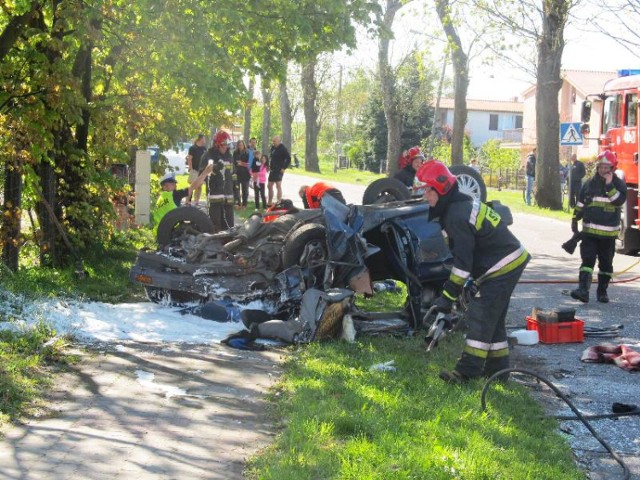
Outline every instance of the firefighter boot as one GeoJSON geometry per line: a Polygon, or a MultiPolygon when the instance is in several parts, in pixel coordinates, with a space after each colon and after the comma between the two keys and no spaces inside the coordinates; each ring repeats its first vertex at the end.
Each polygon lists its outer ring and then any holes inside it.
{"type": "MultiPolygon", "coordinates": [[[[493,357],[489,356],[486,361],[483,372],[483,376],[487,378],[491,376],[499,371],[510,368],[509,356],[493,357]]],[[[506,382],[509,378],[510,375],[508,371],[496,377],[498,382],[506,382]]]]}
{"type": "Polygon", "coordinates": [[[592,276],[591,272],[581,271],[579,273],[579,284],[578,288],[570,292],[571,297],[585,303],[589,303],[589,292],[592,280],[592,276]]]}
{"type": "Polygon", "coordinates": [[[609,303],[609,298],[607,293],[607,289],[611,278],[607,275],[598,275],[597,299],[598,302],[603,303],[609,303]]]}

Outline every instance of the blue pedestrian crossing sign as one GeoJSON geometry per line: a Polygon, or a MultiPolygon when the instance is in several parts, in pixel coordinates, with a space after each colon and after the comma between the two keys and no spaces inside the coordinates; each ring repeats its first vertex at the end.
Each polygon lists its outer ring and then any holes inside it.
{"type": "Polygon", "coordinates": [[[560,123],[560,146],[583,145],[583,138],[580,130],[582,125],[578,122],[573,123],[560,123]]]}

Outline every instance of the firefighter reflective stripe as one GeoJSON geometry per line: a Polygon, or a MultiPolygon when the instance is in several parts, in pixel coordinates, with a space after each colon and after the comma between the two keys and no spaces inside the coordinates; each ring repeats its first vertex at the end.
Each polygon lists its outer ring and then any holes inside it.
{"type": "Polygon", "coordinates": [[[450,280],[457,285],[463,286],[469,276],[471,275],[470,272],[465,271],[456,267],[453,267],[450,276],[450,280]]]}
{"type": "Polygon", "coordinates": [[[608,196],[610,201],[612,202],[616,200],[621,195],[619,191],[613,187],[607,193],[608,196]]]}
{"type": "Polygon", "coordinates": [[[593,268],[585,266],[582,266],[578,271],[585,272],[592,274],[593,272],[593,268]]]}
{"type": "Polygon", "coordinates": [[[210,194],[209,196],[208,194],[209,203],[214,204],[220,204],[233,202],[233,195],[215,194],[210,194]]]}
{"type": "Polygon", "coordinates": [[[470,223],[479,231],[482,227],[483,222],[486,220],[495,228],[498,224],[502,218],[497,213],[485,204],[476,199],[474,201],[470,217],[470,223]]]}
{"type": "Polygon", "coordinates": [[[592,223],[583,223],[583,228],[582,232],[593,235],[605,237],[616,237],[620,229],[619,223],[614,226],[603,225],[592,223]]]}
{"type": "Polygon", "coordinates": [[[507,341],[504,341],[500,342],[492,343],[490,346],[490,351],[495,351],[499,350],[508,349],[508,343],[507,341]]]}
{"type": "Polygon", "coordinates": [[[482,342],[476,340],[466,339],[465,344],[463,351],[468,354],[477,357],[483,358],[487,358],[489,350],[490,350],[491,344],[482,342]]]}
{"type": "Polygon", "coordinates": [[[504,347],[506,348],[497,349],[493,349],[488,352],[488,358],[495,358],[508,357],[509,355],[509,351],[508,347],[504,347]]]}
{"type": "Polygon", "coordinates": [[[508,273],[523,264],[529,256],[528,252],[521,245],[520,248],[503,258],[497,263],[485,272],[476,282],[480,283],[487,278],[491,278],[508,273]]]}
{"type": "Polygon", "coordinates": [[[443,290],[442,295],[446,297],[447,298],[452,301],[456,301],[457,298],[458,297],[453,295],[446,290],[443,290]]]}

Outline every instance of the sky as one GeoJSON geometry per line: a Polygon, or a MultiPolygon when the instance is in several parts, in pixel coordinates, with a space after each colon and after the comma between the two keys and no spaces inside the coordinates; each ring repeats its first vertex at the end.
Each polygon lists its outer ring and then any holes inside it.
{"type": "MultiPolygon", "coordinates": [[[[580,27],[578,21],[573,21],[565,30],[565,46],[563,56],[563,68],[596,71],[616,71],[623,68],[640,68],[640,56],[635,56],[604,34],[590,31],[592,27],[580,27]]],[[[467,98],[494,100],[511,100],[519,95],[535,82],[534,78],[517,69],[494,62],[493,66],[482,65],[482,58],[472,59],[470,67],[470,84],[467,98]]],[[[434,18],[426,18],[417,10],[410,10],[410,4],[398,13],[394,22],[394,32],[395,38],[390,47],[393,62],[415,46],[430,48],[435,62],[441,62],[443,57],[444,42],[432,38],[442,36],[440,23],[434,18]]],[[[364,33],[358,36],[359,46],[352,56],[341,55],[340,60],[347,68],[361,65],[371,69],[377,65],[377,44],[369,40],[364,33]]],[[[585,18],[589,13],[588,6],[584,6],[576,13],[585,18]]],[[[452,69],[450,65],[446,68],[448,77],[452,76],[452,69]]],[[[425,2],[416,2],[415,5],[421,5],[425,2]]]]}

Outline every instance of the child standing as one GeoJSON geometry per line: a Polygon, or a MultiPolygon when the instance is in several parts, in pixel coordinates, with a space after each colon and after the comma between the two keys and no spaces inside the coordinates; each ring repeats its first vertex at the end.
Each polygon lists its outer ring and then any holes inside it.
{"type": "Polygon", "coordinates": [[[268,158],[266,154],[262,154],[259,160],[254,161],[252,168],[254,182],[253,187],[254,185],[255,202],[256,210],[260,210],[260,200],[262,200],[262,207],[264,210],[267,206],[265,191],[266,187],[267,177],[269,169],[268,158]]]}

